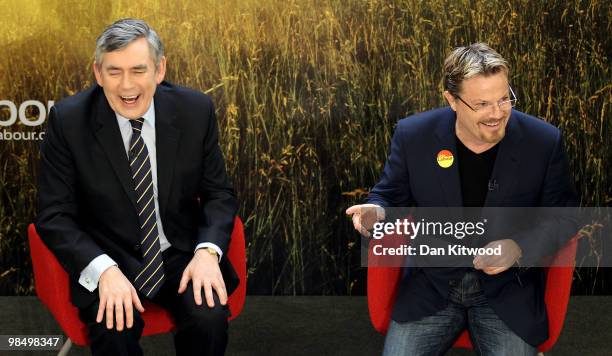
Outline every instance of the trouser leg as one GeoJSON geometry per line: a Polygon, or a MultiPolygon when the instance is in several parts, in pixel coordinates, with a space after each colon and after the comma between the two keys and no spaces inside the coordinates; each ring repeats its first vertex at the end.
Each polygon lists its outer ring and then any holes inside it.
{"type": "Polygon", "coordinates": [[[121,356],[133,356],[142,355],[142,350],[139,344],[139,340],[142,334],[144,326],[144,322],[139,312],[134,307],[134,320],[132,328],[124,327],[123,331],[117,331],[116,326],[116,322],[113,322],[113,329],[107,329],[106,324],[106,312],[101,323],[97,323],[96,320],[99,304],[99,298],[93,303],[85,308],[79,309],[79,315],[81,319],[87,326],[89,331],[88,336],[91,343],[90,347],[93,355],[108,356],[106,355],[121,356]]]}

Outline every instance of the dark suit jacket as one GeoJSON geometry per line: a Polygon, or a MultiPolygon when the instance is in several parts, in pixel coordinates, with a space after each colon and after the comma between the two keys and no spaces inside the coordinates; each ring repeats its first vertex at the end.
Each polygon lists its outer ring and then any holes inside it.
{"type": "MultiPolygon", "coordinates": [[[[368,202],[383,206],[456,207],[462,206],[462,198],[458,166],[456,162],[449,168],[441,168],[435,159],[440,150],[450,150],[456,157],[455,112],[447,107],[421,113],[400,121],[395,130],[391,145],[391,151],[380,180],[368,195],[368,202]]],[[[529,115],[513,110],[506,128],[506,133],[499,146],[491,180],[496,182],[496,188],[488,192],[485,203],[486,207],[552,207],[575,206],[577,198],[569,172],[561,134],[555,127],[529,115]]],[[[538,345],[548,338],[548,324],[544,300],[545,277],[541,268],[518,269],[512,268],[502,273],[490,276],[478,271],[483,291],[493,309],[508,326],[528,343],[538,345]]],[[[400,284],[392,316],[395,321],[417,320],[430,315],[446,307],[451,280],[460,278],[467,269],[447,268],[407,268],[400,284]]],[[[522,248],[523,256],[532,261],[538,256],[529,256],[533,251],[550,252],[570,238],[571,225],[567,227],[565,236],[558,235],[561,224],[554,222],[537,225],[524,231],[510,235],[522,248]],[[560,241],[548,239],[537,240],[537,236],[556,236],[560,241]]]]}
{"type": "MultiPolygon", "coordinates": [[[[40,171],[38,181],[39,204],[36,228],[44,242],[51,249],[70,276],[72,303],[82,308],[94,301],[98,291],[90,292],[77,282],[81,272],[96,256],[107,253],[131,282],[143,265],[136,201],[128,160],[115,114],[109,105],[101,87],[95,86],[59,102],[51,109],[45,139],[41,146],[40,171]]],[[[225,171],[224,162],[218,143],[218,129],[211,98],[199,92],[164,82],[157,87],[154,97],[155,111],[158,201],[165,235],[174,248],[192,253],[199,242],[212,242],[226,252],[238,204],[225,171]]],[[[222,258],[221,268],[229,293],[238,285],[237,276],[226,258],[222,258]]]]}

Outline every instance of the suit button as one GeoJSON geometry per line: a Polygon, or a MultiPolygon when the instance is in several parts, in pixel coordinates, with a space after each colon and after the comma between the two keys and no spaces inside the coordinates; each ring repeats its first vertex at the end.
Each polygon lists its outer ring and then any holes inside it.
{"type": "Polygon", "coordinates": [[[134,251],[139,251],[141,248],[141,244],[135,244],[133,247],[134,251]]]}

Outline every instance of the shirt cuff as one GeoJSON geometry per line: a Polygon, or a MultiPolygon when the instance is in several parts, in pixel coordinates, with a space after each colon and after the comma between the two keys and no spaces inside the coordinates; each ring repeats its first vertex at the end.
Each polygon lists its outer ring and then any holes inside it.
{"type": "Polygon", "coordinates": [[[100,277],[102,273],[112,266],[117,266],[117,263],[106,254],[102,254],[93,259],[81,272],[80,277],[78,282],[85,288],[91,292],[93,292],[97,288],[100,277]]]}
{"type": "Polygon", "coordinates": [[[218,259],[220,263],[223,253],[219,247],[215,244],[210,242],[202,242],[204,243],[199,243],[196,247],[194,251],[194,254],[198,249],[207,248],[209,247],[216,251],[219,257],[218,258],[218,259]]]}

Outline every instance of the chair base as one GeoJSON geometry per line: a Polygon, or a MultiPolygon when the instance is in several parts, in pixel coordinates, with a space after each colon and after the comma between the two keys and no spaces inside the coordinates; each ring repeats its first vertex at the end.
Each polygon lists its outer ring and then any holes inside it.
{"type": "Polygon", "coordinates": [[[59,351],[57,355],[60,356],[66,356],[70,350],[72,346],[72,340],[69,338],[67,338],[65,342],[59,351]]]}

